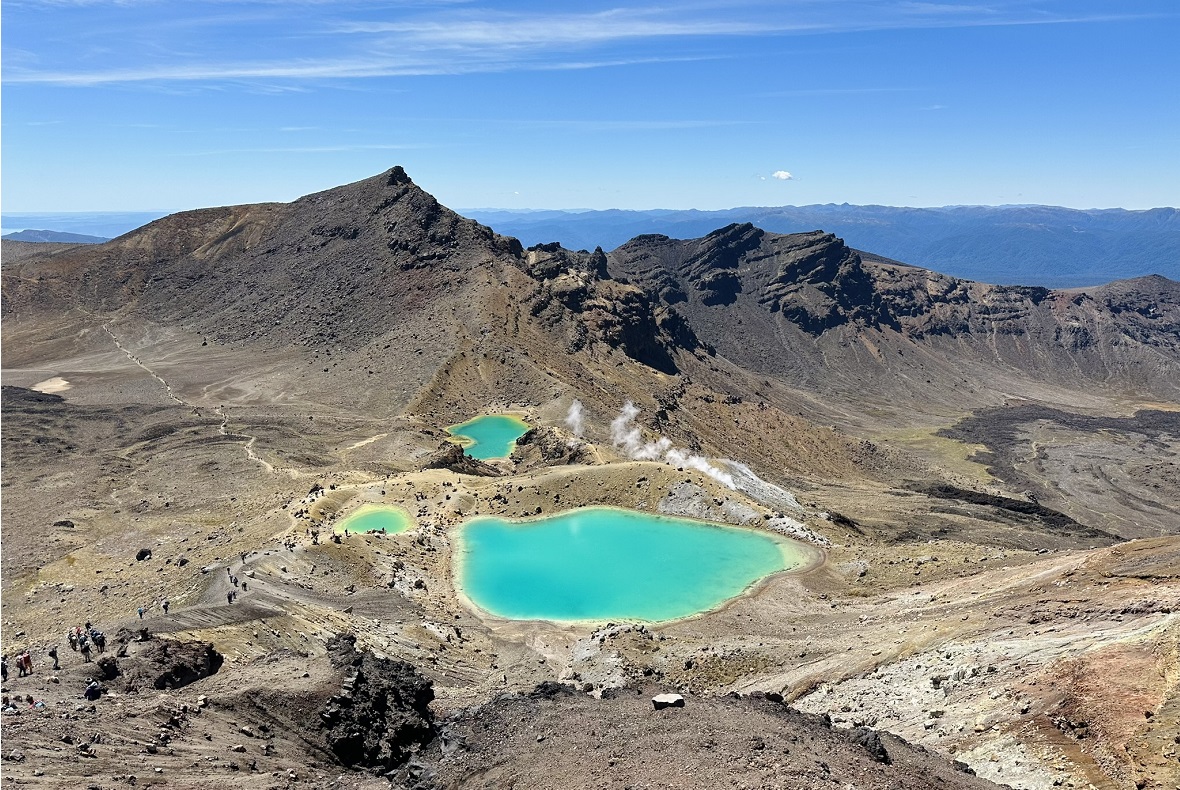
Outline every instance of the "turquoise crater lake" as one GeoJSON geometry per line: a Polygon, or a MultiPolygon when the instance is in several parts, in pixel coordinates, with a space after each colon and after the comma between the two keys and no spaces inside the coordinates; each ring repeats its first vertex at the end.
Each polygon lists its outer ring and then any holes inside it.
{"type": "Polygon", "coordinates": [[[805,564],[806,548],[758,531],[606,507],[588,507],[552,516],[516,522],[490,517],[476,517],[465,522],[460,531],[456,577],[459,588],[476,606],[503,618],[566,621],[624,619],[659,621],[678,619],[715,608],[766,576],[805,564]]]}
{"type": "Polygon", "coordinates": [[[413,520],[407,512],[401,508],[384,505],[365,504],[348,516],[336,527],[335,531],[344,534],[378,532],[389,534],[404,532],[413,527],[413,520]]]}
{"type": "Polygon", "coordinates": [[[459,439],[466,453],[472,457],[481,460],[505,458],[511,454],[516,440],[529,430],[530,426],[518,417],[507,415],[484,415],[457,425],[450,426],[446,430],[459,439]]]}

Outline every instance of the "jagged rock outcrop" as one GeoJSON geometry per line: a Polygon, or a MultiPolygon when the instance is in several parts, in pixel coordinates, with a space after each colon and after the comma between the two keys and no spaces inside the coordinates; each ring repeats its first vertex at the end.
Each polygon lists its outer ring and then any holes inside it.
{"type": "Polygon", "coordinates": [[[212,643],[195,641],[177,641],[169,639],[151,640],[148,647],[125,659],[119,665],[120,674],[128,691],[147,689],[176,689],[218,672],[224,663],[224,658],[214,647],[212,643]]]}
{"type": "Polygon", "coordinates": [[[774,274],[762,289],[758,300],[773,311],[779,311],[809,334],[817,335],[842,323],[859,322],[875,328],[885,324],[896,328],[898,320],[884,308],[882,296],[875,292],[873,281],[863,267],[860,256],[833,235],[818,232],[773,238],[769,255],[776,267],[774,274]]]}
{"type": "Polygon", "coordinates": [[[590,463],[594,458],[583,442],[576,440],[571,443],[561,436],[556,430],[546,427],[533,427],[517,439],[511,457],[514,462],[518,464],[533,462],[545,465],[583,463],[590,463]]]}
{"type": "Polygon", "coordinates": [[[606,257],[600,249],[592,253],[573,253],[554,244],[530,247],[523,262],[524,269],[539,281],[529,297],[531,315],[543,325],[553,327],[563,324],[567,327],[567,349],[573,353],[597,342],[619,349],[629,356],[663,372],[674,373],[677,369],[673,354],[678,350],[694,351],[701,346],[691,328],[676,311],[653,300],[640,287],[606,278],[606,257]]]}
{"type": "Polygon", "coordinates": [[[344,765],[372,770],[385,776],[399,770],[415,752],[435,737],[435,726],[429,706],[434,697],[432,684],[410,664],[356,651],[354,635],[335,637],[327,646],[334,666],[343,671],[345,675],[341,692],[332,696],[319,716],[329,750],[344,765]]]}
{"type": "Polygon", "coordinates": [[[494,466],[467,455],[459,444],[445,440],[434,453],[430,455],[421,468],[426,469],[446,469],[461,474],[490,477],[499,476],[503,473],[494,466]]]}
{"type": "Polygon", "coordinates": [[[773,374],[797,384],[829,387],[843,378],[886,391],[906,390],[909,397],[927,397],[920,384],[942,379],[944,384],[971,382],[979,365],[1021,371],[1027,376],[1060,384],[1092,381],[1107,387],[1119,382],[1169,398],[1180,396],[1180,284],[1161,277],[1148,277],[1079,292],[1054,291],[1041,287],[985,285],[882,259],[867,261],[834,235],[820,231],[792,234],[766,233],[747,223],[730,225],[700,239],[678,240],[656,235],[639,236],[608,254],[611,275],[642,288],[653,301],[675,309],[699,342],[749,370],[773,374]]]}

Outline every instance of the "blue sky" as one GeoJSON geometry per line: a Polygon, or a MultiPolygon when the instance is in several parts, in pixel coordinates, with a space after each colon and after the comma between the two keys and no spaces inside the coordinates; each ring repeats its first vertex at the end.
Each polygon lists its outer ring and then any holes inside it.
{"type": "Polygon", "coordinates": [[[982,0],[961,3],[900,0],[779,0],[775,2],[569,3],[415,0],[384,2],[293,0],[4,0],[2,7],[2,206],[4,211],[169,210],[293,198],[403,165],[417,183],[453,207],[715,208],[836,202],[912,205],[1040,203],[1085,208],[1175,206],[1180,200],[1180,4],[1172,0],[982,0]]]}

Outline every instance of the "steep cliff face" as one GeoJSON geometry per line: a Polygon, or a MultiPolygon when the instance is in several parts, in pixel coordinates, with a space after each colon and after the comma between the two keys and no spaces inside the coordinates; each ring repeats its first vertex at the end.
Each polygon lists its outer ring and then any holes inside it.
{"type": "Polygon", "coordinates": [[[526,297],[531,315],[545,326],[566,328],[566,349],[576,353],[595,341],[620,349],[629,356],[666,374],[678,371],[674,358],[676,350],[694,351],[701,345],[692,330],[674,308],[661,303],[637,286],[610,279],[606,269],[606,257],[600,249],[590,254],[567,251],[557,245],[539,245],[528,250],[521,264],[536,283],[526,297]]]}
{"type": "Polygon", "coordinates": [[[617,276],[639,285],[654,300],[676,307],[700,339],[743,367],[784,376],[795,383],[828,383],[839,377],[869,381],[883,376],[885,389],[910,388],[939,378],[969,383],[980,375],[976,368],[999,365],[1005,372],[1056,383],[1095,380],[1105,387],[1146,388],[1163,398],[1180,395],[1180,285],[1159,276],[1114,284],[1088,291],[1052,291],[1039,287],[985,285],[894,262],[869,261],[828,233],[771,234],[747,224],[728,226],[701,239],[680,241],[661,236],[639,236],[609,254],[609,269],[617,276]]]}

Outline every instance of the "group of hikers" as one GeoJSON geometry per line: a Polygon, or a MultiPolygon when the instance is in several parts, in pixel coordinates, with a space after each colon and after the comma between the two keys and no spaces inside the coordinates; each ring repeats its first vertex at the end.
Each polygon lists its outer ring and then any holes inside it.
{"type": "MultiPolygon", "coordinates": [[[[106,638],[104,633],[87,622],[85,627],[77,626],[67,629],[67,640],[72,650],[81,653],[85,662],[90,662],[93,650],[104,654],[106,645],[106,638]]],[[[15,662],[19,673],[17,677],[24,677],[33,674],[33,663],[30,651],[26,649],[15,656],[15,662]]],[[[47,656],[53,661],[52,670],[61,670],[57,645],[52,645],[47,652],[47,656]]],[[[9,673],[9,656],[5,654],[0,659],[0,676],[3,682],[7,682],[9,673]]]]}
{"type": "MultiPolygon", "coordinates": [[[[88,621],[84,630],[80,625],[67,630],[67,639],[72,650],[81,653],[85,662],[91,662],[92,645],[100,653],[105,652],[106,638],[102,631],[94,628],[88,621]]],[[[58,666],[55,646],[50,653],[55,662],[55,670],[58,666]]]]}
{"type": "MultiPolygon", "coordinates": [[[[106,635],[87,621],[84,626],[76,626],[68,629],[66,636],[71,649],[81,654],[85,663],[91,662],[93,652],[104,653],[106,646],[106,635]]],[[[19,653],[14,657],[20,678],[33,674],[33,663],[30,651],[26,649],[19,653]]],[[[239,580],[228,565],[226,571],[233,588],[227,592],[227,603],[232,604],[237,597],[239,588],[243,592],[247,591],[248,583],[245,579],[239,580]]],[[[7,682],[9,674],[9,657],[6,653],[0,659],[0,672],[3,682],[7,682]]],[[[56,644],[48,649],[47,656],[53,660],[52,670],[60,670],[60,665],[56,644]]],[[[87,698],[98,693],[99,685],[89,678],[86,693],[87,698]]],[[[170,602],[166,598],[160,601],[160,607],[165,615],[169,613],[170,602]]],[[[136,609],[141,621],[146,613],[145,607],[141,606],[136,609]]],[[[244,564],[248,554],[242,551],[241,559],[244,564]]]]}
{"type": "MultiPolygon", "coordinates": [[[[165,615],[168,614],[170,604],[169,600],[166,598],[159,603],[165,615]]],[[[137,609],[138,616],[141,621],[143,619],[146,611],[145,607],[141,606],[137,609]]]]}
{"type": "MultiPolygon", "coordinates": [[[[233,586],[233,589],[227,591],[226,595],[227,599],[227,604],[232,604],[237,597],[239,586],[242,592],[248,591],[248,583],[245,579],[239,580],[237,576],[233,575],[231,567],[227,565],[226,569],[229,580],[233,586]]],[[[244,563],[246,557],[246,553],[242,553],[242,558],[244,563]]]]}
{"type": "MultiPolygon", "coordinates": [[[[20,677],[33,674],[32,659],[29,651],[27,649],[14,656],[20,677]]],[[[4,682],[7,682],[9,670],[8,667],[9,655],[3,655],[0,659],[0,673],[4,682]]]]}
{"type": "Polygon", "coordinates": [[[11,698],[5,694],[0,701],[0,710],[4,713],[11,713],[20,711],[18,706],[24,705],[31,710],[36,710],[43,709],[47,706],[44,700],[35,700],[32,695],[27,695],[23,697],[17,695],[11,698]]]}

